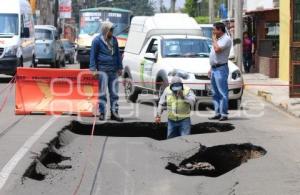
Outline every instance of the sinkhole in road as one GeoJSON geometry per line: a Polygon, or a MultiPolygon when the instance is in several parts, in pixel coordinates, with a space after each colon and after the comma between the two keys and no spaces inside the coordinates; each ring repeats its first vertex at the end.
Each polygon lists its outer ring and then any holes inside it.
{"type": "Polygon", "coordinates": [[[44,180],[47,175],[51,175],[54,170],[63,170],[70,169],[73,167],[70,165],[71,157],[65,157],[59,149],[71,143],[75,137],[71,132],[64,130],[61,131],[58,134],[54,139],[49,142],[45,148],[41,151],[40,155],[38,154],[34,154],[33,159],[33,161],[29,167],[28,167],[23,175],[23,181],[25,178],[29,178],[40,181],[44,180]],[[64,162],[66,162],[69,161],[66,165],[64,162]]]}
{"type": "MultiPolygon", "coordinates": [[[[71,121],[69,125],[65,126],[54,139],[50,141],[44,149],[38,154],[34,154],[33,161],[23,175],[23,179],[28,178],[40,181],[44,180],[46,176],[51,175],[53,171],[58,170],[72,169],[71,161],[71,157],[67,157],[62,154],[61,149],[69,144],[77,137],[90,135],[92,130],[93,124],[76,121],[71,121]]],[[[167,132],[167,123],[163,123],[159,124],[142,122],[135,122],[131,123],[106,123],[96,124],[94,134],[96,136],[121,137],[147,137],[159,141],[166,140],[167,132]]],[[[211,133],[226,132],[234,130],[235,128],[232,124],[226,123],[210,123],[209,122],[192,125],[191,132],[192,135],[199,134],[211,133]]]]}
{"type": "MultiPolygon", "coordinates": [[[[162,140],[166,140],[167,136],[167,123],[163,123],[159,124],[147,122],[134,122],[132,123],[106,123],[96,124],[95,129],[94,135],[97,136],[122,137],[147,137],[152,139],[161,141],[162,140]]],[[[226,123],[212,123],[207,122],[203,123],[199,123],[191,126],[191,135],[200,134],[211,133],[226,132],[234,130],[236,128],[232,124],[226,123]]],[[[65,128],[78,135],[90,135],[92,128],[92,124],[83,123],[76,121],[72,121],[70,125],[65,128]]]]}
{"type": "Polygon", "coordinates": [[[200,176],[217,177],[222,175],[238,167],[244,163],[251,159],[256,159],[264,156],[267,152],[264,148],[250,144],[249,142],[244,144],[232,144],[215,146],[211,147],[207,147],[200,145],[199,151],[195,154],[185,159],[177,164],[170,161],[165,168],[169,170],[174,173],[182,175],[191,176],[200,176]]]}

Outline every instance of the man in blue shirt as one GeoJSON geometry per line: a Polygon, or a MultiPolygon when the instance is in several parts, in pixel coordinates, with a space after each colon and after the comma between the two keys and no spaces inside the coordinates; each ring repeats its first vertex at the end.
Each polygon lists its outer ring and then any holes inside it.
{"type": "Polygon", "coordinates": [[[90,69],[93,73],[93,74],[99,78],[99,92],[100,96],[99,101],[99,109],[100,115],[99,120],[105,120],[107,97],[106,91],[108,87],[110,97],[111,119],[119,122],[123,122],[123,118],[120,117],[118,113],[119,105],[118,106],[119,95],[118,97],[119,90],[119,86],[118,77],[122,75],[123,67],[121,57],[119,52],[119,48],[117,40],[113,35],[114,25],[110,22],[102,22],[101,33],[93,40],[90,55],[90,69]]]}

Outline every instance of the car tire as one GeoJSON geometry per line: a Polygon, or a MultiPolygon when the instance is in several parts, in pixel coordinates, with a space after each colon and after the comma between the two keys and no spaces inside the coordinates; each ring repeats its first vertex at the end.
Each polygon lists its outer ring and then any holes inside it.
{"type": "Polygon", "coordinates": [[[37,64],[35,56],[33,56],[32,61],[32,66],[33,68],[37,68],[37,64]]]}
{"type": "Polygon", "coordinates": [[[55,64],[54,68],[55,67],[56,68],[60,68],[61,66],[61,65],[60,61],[56,61],[55,64]]]}
{"type": "Polygon", "coordinates": [[[229,108],[235,110],[239,110],[241,107],[241,99],[235,99],[233,100],[229,100],[229,108]]]}
{"type": "Polygon", "coordinates": [[[125,99],[129,102],[136,103],[139,95],[140,94],[140,90],[136,87],[134,85],[132,82],[132,80],[128,75],[124,77],[124,87],[125,99]]]}
{"type": "Polygon", "coordinates": [[[66,63],[64,58],[61,62],[61,67],[66,67],[66,63]]]}

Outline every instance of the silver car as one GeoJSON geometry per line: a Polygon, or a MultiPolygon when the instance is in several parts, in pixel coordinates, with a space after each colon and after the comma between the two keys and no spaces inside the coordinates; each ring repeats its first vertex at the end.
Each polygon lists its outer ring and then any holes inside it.
{"type": "Polygon", "coordinates": [[[37,64],[48,64],[53,68],[57,68],[64,67],[65,65],[65,55],[64,48],[62,42],[59,38],[59,34],[56,28],[56,27],[48,25],[38,25],[36,26],[35,27],[35,34],[36,42],[35,40],[36,48],[36,56],[37,64]]]}

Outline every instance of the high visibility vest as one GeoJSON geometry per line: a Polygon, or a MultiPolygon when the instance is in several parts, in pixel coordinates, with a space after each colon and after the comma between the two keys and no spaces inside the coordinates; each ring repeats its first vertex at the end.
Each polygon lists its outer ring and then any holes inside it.
{"type": "MultiPolygon", "coordinates": [[[[180,121],[186,119],[190,117],[191,109],[191,105],[183,99],[180,98],[175,96],[172,91],[170,87],[168,87],[167,90],[167,97],[166,95],[167,103],[168,119],[172,120],[173,121],[180,121]]],[[[184,87],[184,91],[183,92],[184,96],[188,95],[188,94],[190,90],[188,87],[184,87]]]]}

